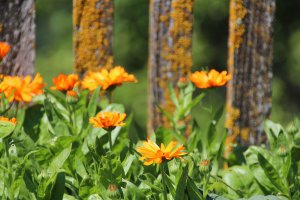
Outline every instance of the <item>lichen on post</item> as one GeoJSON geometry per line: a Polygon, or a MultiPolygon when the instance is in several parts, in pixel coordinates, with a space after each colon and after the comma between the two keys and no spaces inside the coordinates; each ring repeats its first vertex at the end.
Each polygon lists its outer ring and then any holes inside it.
{"type": "Polygon", "coordinates": [[[262,1],[254,0],[230,0],[230,7],[229,33],[228,46],[229,51],[228,60],[229,73],[233,75],[232,81],[228,83],[227,98],[227,114],[226,127],[228,128],[230,137],[228,140],[227,148],[229,148],[229,141],[236,142],[243,145],[258,144],[266,142],[266,138],[263,132],[263,120],[269,117],[271,109],[271,78],[272,80],[273,27],[275,7],[275,0],[266,0],[262,1]]]}
{"type": "Polygon", "coordinates": [[[193,0],[150,0],[150,30],[149,53],[149,87],[148,114],[149,118],[148,125],[148,133],[150,133],[161,125],[168,126],[169,122],[167,120],[158,109],[155,104],[156,102],[168,112],[172,112],[174,109],[174,105],[172,104],[168,90],[168,84],[171,83],[176,89],[178,80],[189,72],[192,65],[192,54],[191,49],[192,41],[193,0]]]}
{"type": "Polygon", "coordinates": [[[73,33],[74,55],[75,59],[74,61],[75,69],[80,73],[84,73],[85,71],[95,69],[101,67],[107,68],[111,68],[113,64],[112,45],[113,24],[113,20],[114,6],[113,0],[73,0],[73,33]]]}
{"type": "Polygon", "coordinates": [[[17,75],[33,75],[34,71],[35,51],[35,5],[34,0],[16,0],[12,1],[8,0],[2,0],[0,4],[0,41],[4,41],[8,43],[11,47],[10,52],[1,64],[0,70],[0,74],[17,75]]]}

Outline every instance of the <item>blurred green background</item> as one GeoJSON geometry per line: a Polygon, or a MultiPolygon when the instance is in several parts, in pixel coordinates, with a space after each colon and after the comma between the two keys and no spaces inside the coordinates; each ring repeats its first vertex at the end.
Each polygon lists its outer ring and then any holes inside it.
{"type": "MultiPolygon", "coordinates": [[[[115,13],[114,48],[115,64],[124,66],[129,71],[137,76],[139,83],[135,84],[126,84],[116,90],[115,101],[126,104],[127,113],[134,113],[135,123],[138,130],[145,132],[147,116],[147,67],[148,45],[148,18],[149,0],[115,0],[115,13]]],[[[297,77],[300,73],[300,0],[291,0],[287,1],[277,0],[277,5],[275,25],[274,56],[273,102],[272,119],[283,123],[287,123],[300,113],[300,78],[297,77]]],[[[60,73],[73,73],[72,60],[72,0],[36,0],[36,7],[37,37],[37,55],[36,70],[42,74],[49,86],[52,86],[52,78],[60,73]]],[[[226,69],[227,55],[228,19],[228,12],[229,0],[195,0],[194,15],[193,54],[194,65],[194,69],[199,69],[204,66],[211,66],[220,69],[226,69]]],[[[206,99],[206,101],[212,101],[213,105],[225,104],[225,87],[213,93],[217,98],[206,99]]],[[[199,113],[206,112],[200,109],[193,111],[199,113]]]]}

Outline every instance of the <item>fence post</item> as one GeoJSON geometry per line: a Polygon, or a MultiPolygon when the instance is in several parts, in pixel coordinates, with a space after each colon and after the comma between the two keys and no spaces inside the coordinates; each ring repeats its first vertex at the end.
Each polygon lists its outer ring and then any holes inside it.
{"type": "Polygon", "coordinates": [[[35,50],[35,5],[34,0],[2,0],[0,4],[0,41],[4,41],[10,44],[12,48],[9,54],[3,61],[0,71],[1,74],[16,75],[32,75],[34,72],[35,50]]]}
{"type": "Polygon", "coordinates": [[[230,0],[230,7],[229,35],[228,44],[229,52],[228,63],[229,71],[233,76],[233,80],[228,84],[227,97],[227,115],[226,126],[230,132],[229,140],[234,140],[240,144],[247,146],[247,145],[264,143],[266,139],[263,129],[263,123],[264,119],[269,117],[271,109],[271,99],[272,95],[271,90],[272,69],[273,37],[273,27],[275,8],[275,0],[266,0],[262,1],[256,0],[230,0]]]}
{"type": "Polygon", "coordinates": [[[75,59],[74,62],[75,68],[78,72],[82,73],[89,69],[94,69],[100,67],[111,68],[113,63],[112,48],[113,22],[114,5],[113,0],[73,0],[73,33],[74,55],[75,59]]]}
{"type": "Polygon", "coordinates": [[[155,104],[156,102],[167,111],[173,111],[174,107],[170,99],[166,84],[171,83],[176,88],[179,78],[186,75],[192,66],[192,54],[191,50],[192,30],[192,23],[193,17],[192,12],[193,4],[193,0],[150,0],[150,26],[149,53],[148,79],[149,83],[148,110],[148,134],[152,133],[157,128],[162,125],[168,126],[167,119],[163,117],[162,113],[156,108],[155,104]]]}

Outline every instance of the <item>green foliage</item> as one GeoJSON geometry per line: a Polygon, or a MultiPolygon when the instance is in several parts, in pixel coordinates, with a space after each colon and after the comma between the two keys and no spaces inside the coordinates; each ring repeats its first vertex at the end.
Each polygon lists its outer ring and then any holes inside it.
{"type": "MultiPolygon", "coordinates": [[[[110,102],[106,95],[101,93],[100,88],[91,93],[87,91],[78,91],[78,100],[71,103],[66,99],[66,94],[58,91],[47,90],[29,106],[24,106],[19,110],[17,105],[11,105],[8,101],[4,110],[6,115],[16,113],[18,124],[6,134],[6,126],[2,131],[5,135],[0,143],[0,175],[4,178],[0,180],[0,198],[5,199],[105,199],[189,199],[197,200],[212,199],[224,200],[229,199],[300,199],[299,186],[300,138],[299,128],[300,124],[296,119],[286,130],[280,125],[270,121],[265,121],[265,131],[269,142],[268,146],[251,146],[241,153],[239,146],[231,153],[235,159],[236,165],[224,170],[223,147],[227,132],[221,123],[224,107],[220,106],[216,108],[207,106],[201,103],[209,97],[197,92],[191,82],[180,86],[178,93],[170,86],[171,98],[175,106],[174,113],[168,113],[160,108],[171,123],[171,127],[160,127],[150,138],[158,144],[162,143],[166,144],[173,140],[177,140],[186,147],[187,154],[182,161],[175,158],[168,160],[163,159],[161,164],[144,166],[139,159],[140,155],[136,150],[140,143],[145,137],[132,131],[133,123],[133,115],[127,116],[125,127],[114,127],[110,129],[94,128],[89,122],[90,117],[94,117],[98,112],[105,111],[124,113],[126,108],[121,104],[110,102]],[[192,114],[195,107],[201,107],[209,116],[209,122],[204,122],[192,114]],[[186,134],[187,126],[191,126],[191,135],[186,134]],[[181,123],[189,116],[192,120],[187,123],[181,123]],[[233,155],[237,153],[241,156],[233,155]]],[[[206,90],[208,95],[211,90],[206,90]]]]}

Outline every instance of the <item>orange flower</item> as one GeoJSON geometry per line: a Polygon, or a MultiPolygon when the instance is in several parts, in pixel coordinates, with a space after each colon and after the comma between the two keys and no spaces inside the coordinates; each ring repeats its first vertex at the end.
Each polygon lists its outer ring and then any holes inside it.
{"type": "Polygon", "coordinates": [[[188,154],[185,152],[181,152],[186,148],[181,145],[177,148],[175,148],[178,142],[174,141],[170,142],[165,148],[164,144],[161,144],[161,147],[160,147],[152,141],[148,139],[148,141],[143,142],[143,146],[137,148],[137,151],[142,154],[142,158],[141,156],[139,160],[145,160],[144,165],[148,166],[152,164],[153,163],[160,164],[164,161],[166,160],[170,160],[174,158],[178,158],[182,159],[182,156],[188,154]]]}
{"type": "Polygon", "coordinates": [[[0,61],[7,55],[11,48],[9,44],[8,46],[8,44],[4,42],[0,42],[0,61]]]}
{"type": "Polygon", "coordinates": [[[79,79],[78,75],[74,74],[67,75],[61,74],[58,75],[60,76],[53,78],[53,82],[55,86],[51,87],[52,90],[56,90],[65,91],[72,90],[78,83],[78,79],[79,79]]]}
{"type": "Polygon", "coordinates": [[[217,87],[225,85],[230,79],[231,81],[231,75],[227,74],[227,71],[223,71],[220,73],[217,71],[213,69],[208,73],[209,85],[210,83],[211,87],[217,87]]]}
{"type": "Polygon", "coordinates": [[[94,127],[98,127],[106,129],[114,128],[117,126],[123,126],[126,124],[123,122],[126,117],[126,114],[124,113],[121,114],[121,113],[106,111],[107,112],[102,112],[98,113],[95,117],[91,117],[89,121],[94,127]]]}
{"type": "Polygon", "coordinates": [[[43,93],[43,90],[42,90],[44,86],[43,82],[43,78],[38,73],[33,80],[32,80],[31,76],[27,76],[24,78],[16,76],[4,76],[3,80],[0,84],[0,93],[4,93],[4,95],[10,102],[14,101],[25,102],[30,102],[34,96],[38,95],[43,93]]]}
{"type": "Polygon", "coordinates": [[[231,75],[229,75],[228,76],[227,71],[223,71],[220,73],[217,71],[213,69],[208,72],[208,73],[205,71],[197,71],[191,74],[189,78],[190,78],[191,82],[192,82],[199,88],[204,88],[217,87],[225,85],[230,79],[231,81],[231,75]]]}
{"type": "Polygon", "coordinates": [[[91,71],[88,72],[82,82],[82,87],[91,91],[95,90],[97,87],[102,86],[100,87],[104,90],[112,86],[115,86],[122,85],[122,83],[127,82],[137,82],[135,76],[126,72],[123,67],[118,66],[108,71],[107,69],[103,69],[100,71],[93,72],[91,71]]]}
{"type": "Polygon", "coordinates": [[[77,97],[77,95],[76,91],[70,90],[71,91],[67,91],[67,96],[77,97]]]}
{"type": "Polygon", "coordinates": [[[14,124],[15,126],[17,122],[16,118],[11,118],[11,119],[1,116],[0,117],[0,121],[9,122],[14,124]]]}
{"type": "Polygon", "coordinates": [[[71,104],[76,103],[78,100],[78,96],[76,91],[72,90],[68,91],[67,90],[66,97],[66,101],[71,104]]]}

